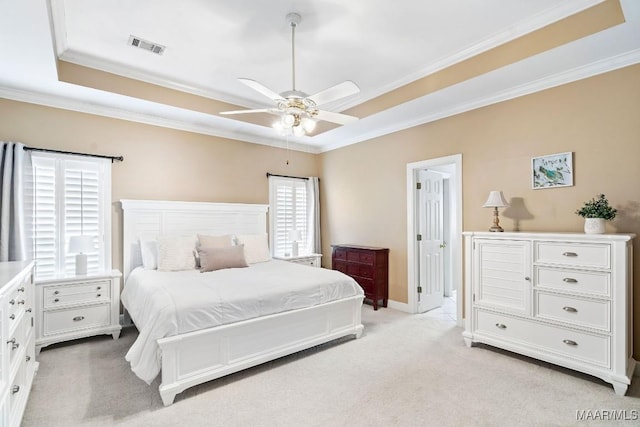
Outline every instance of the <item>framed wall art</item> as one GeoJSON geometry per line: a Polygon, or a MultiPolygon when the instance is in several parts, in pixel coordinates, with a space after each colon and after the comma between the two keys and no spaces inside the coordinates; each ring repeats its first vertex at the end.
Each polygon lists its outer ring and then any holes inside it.
{"type": "Polygon", "coordinates": [[[567,152],[542,156],[532,158],[532,185],[533,189],[537,189],[561,187],[573,186],[573,152],[567,152]]]}

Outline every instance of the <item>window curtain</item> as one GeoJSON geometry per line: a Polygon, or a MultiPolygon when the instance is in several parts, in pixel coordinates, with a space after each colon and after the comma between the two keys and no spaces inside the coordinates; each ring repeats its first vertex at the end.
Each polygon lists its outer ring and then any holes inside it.
{"type": "Polygon", "coordinates": [[[318,177],[309,177],[307,183],[308,213],[307,215],[308,225],[307,229],[309,234],[307,239],[308,245],[307,249],[309,253],[316,253],[320,254],[322,250],[321,242],[320,219],[320,202],[319,179],[318,177]]]}
{"type": "Polygon", "coordinates": [[[24,151],[24,144],[12,142],[1,142],[2,146],[0,164],[0,261],[22,261],[31,259],[31,246],[29,242],[29,221],[31,215],[29,206],[33,203],[29,197],[29,184],[32,180],[31,175],[31,159],[30,152],[24,151]]]}

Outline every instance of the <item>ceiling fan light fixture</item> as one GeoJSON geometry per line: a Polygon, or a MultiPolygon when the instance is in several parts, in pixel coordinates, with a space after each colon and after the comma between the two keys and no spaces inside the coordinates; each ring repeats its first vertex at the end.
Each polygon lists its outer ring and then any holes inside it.
{"type": "Polygon", "coordinates": [[[295,126],[291,129],[293,129],[293,133],[296,137],[300,137],[305,135],[305,129],[300,125],[296,126],[295,126]]]}
{"type": "Polygon", "coordinates": [[[316,126],[316,121],[310,118],[303,118],[301,121],[301,125],[305,132],[309,133],[313,132],[316,126]]]}

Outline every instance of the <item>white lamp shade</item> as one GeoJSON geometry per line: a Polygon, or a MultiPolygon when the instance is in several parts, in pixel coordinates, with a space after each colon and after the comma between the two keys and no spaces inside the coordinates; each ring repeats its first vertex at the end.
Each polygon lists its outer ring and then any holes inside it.
{"type": "Polygon", "coordinates": [[[294,230],[296,229],[289,231],[288,236],[289,240],[292,241],[300,241],[301,239],[301,232],[298,230],[294,230]]]}
{"type": "Polygon", "coordinates": [[[94,241],[94,236],[71,236],[69,242],[69,253],[84,253],[91,252],[95,250],[94,241]]]}
{"type": "Polygon", "coordinates": [[[502,191],[491,191],[488,198],[483,207],[487,208],[500,207],[504,207],[508,206],[508,203],[503,195],[502,191]]]}

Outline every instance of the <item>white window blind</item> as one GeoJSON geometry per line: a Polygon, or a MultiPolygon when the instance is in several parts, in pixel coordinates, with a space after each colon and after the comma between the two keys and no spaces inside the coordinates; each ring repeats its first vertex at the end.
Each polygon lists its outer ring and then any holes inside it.
{"type": "Polygon", "coordinates": [[[95,251],[87,253],[88,263],[88,273],[96,273],[110,268],[110,161],[103,159],[78,160],[78,156],[69,156],[33,152],[34,183],[33,195],[34,199],[33,226],[34,258],[36,262],[36,278],[40,279],[66,275],[73,275],[75,271],[75,253],[69,253],[68,246],[70,237],[84,235],[93,236],[95,251]]]}
{"type": "Polygon", "coordinates": [[[308,241],[308,203],[307,184],[305,180],[271,176],[270,181],[270,244],[273,257],[291,255],[292,243],[289,238],[289,231],[294,230],[299,230],[302,238],[299,242],[300,254],[304,254],[308,241]]]}

